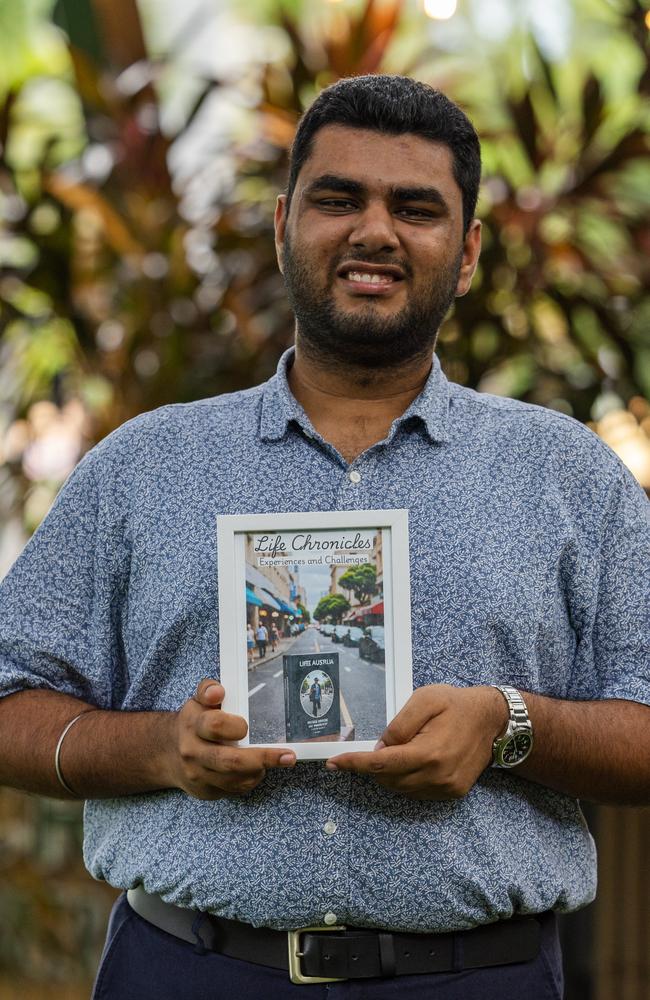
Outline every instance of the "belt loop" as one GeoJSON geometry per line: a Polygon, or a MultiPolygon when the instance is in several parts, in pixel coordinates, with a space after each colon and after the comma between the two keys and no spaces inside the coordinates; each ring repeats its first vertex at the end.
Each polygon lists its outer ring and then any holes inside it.
{"type": "Polygon", "coordinates": [[[200,934],[200,929],[206,915],[204,912],[198,912],[191,926],[191,931],[196,938],[196,943],[194,947],[194,953],[198,955],[207,955],[208,949],[203,939],[200,934]]]}
{"type": "Polygon", "coordinates": [[[396,960],[393,933],[378,932],[380,963],[382,977],[394,977],[396,974],[396,960]]]}
{"type": "Polygon", "coordinates": [[[451,972],[456,973],[462,971],[464,967],[464,952],[463,945],[464,941],[462,932],[454,932],[452,940],[452,967],[451,972]]]}

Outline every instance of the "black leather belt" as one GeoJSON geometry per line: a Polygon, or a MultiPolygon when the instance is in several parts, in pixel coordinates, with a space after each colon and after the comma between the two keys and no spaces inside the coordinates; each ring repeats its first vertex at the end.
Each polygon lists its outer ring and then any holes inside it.
{"type": "Polygon", "coordinates": [[[288,971],[293,982],[301,983],[338,981],[353,978],[370,978],[423,973],[449,972],[529,961],[538,955],[541,937],[541,923],[552,914],[511,918],[465,931],[429,934],[396,932],[352,927],[309,927],[287,932],[247,924],[175,906],[138,887],[127,891],[127,901],[137,914],[156,927],[188,942],[233,958],[288,971]]]}

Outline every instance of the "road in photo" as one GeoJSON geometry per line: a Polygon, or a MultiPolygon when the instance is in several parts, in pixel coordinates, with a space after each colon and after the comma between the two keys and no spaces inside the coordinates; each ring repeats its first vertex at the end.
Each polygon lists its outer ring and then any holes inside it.
{"type": "MultiPolygon", "coordinates": [[[[341,692],[343,701],[355,728],[354,740],[373,740],[379,737],[385,725],[385,673],[384,666],[361,659],[357,647],[347,647],[321,634],[315,626],[311,625],[297,637],[285,653],[298,654],[310,654],[322,652],[335,652],[339,654],[341,692]],[[383,720],[383,724],[378,726],[377,719],[383,720]]],[[[280,655],[257,668],[254,674],[249,675],[249,731],[251,743],[286,742],[282,655],[280,655]]],[[[346,711],[342,705],[342,718],[346,711]]]]}

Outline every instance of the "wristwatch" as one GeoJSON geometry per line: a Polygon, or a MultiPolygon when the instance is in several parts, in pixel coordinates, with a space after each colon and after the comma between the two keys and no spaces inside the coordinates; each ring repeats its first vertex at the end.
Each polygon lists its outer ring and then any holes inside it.
{"type": "Polygon", "coordinates": [[[525,701],[517,689],[507,686],[491,685],[501,692],[508,705],[510,716],[505,732],[493,741],[493,756],[492,767],[505,768],[512,768],[523,762],[531,752],[533,745],[533,733],[532,724],[529,718],[525,701]]]}

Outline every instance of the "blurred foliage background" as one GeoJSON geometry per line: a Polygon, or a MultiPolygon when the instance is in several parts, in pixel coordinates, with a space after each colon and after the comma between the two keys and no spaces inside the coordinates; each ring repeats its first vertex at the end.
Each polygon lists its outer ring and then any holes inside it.
{"type": "MultiPolygon", "coordinates": [[[[299,116],[321,87],[344,75],[379,72],[404,72],[439,87],[464,106],[483,138],[484,181],[478,213],[484,221],[484,248],[472,295],[459,300],[441,331],[439,355],[451,380],[551,407],[589,423],[623,458],[646,489],[650,489],[650,104],[649,3],[636,0],[462,0],[396,0],[185,0],[0,0],[0,575],[8,568],[81,455],[110,430],[145,409],[249,386],[267,378],[292,337],[292,320],[275,263],[272,224],[275,196],[284,187],[287,153],[299,116]]],[[[10,997],[10,983],[49,982],[47,997],[87,995],[111,893],[88,883],[79,866],[79,807],[3,791],[0,796],[0,861],[5,875],[0,890],[0,995],[10,997]]]]}

